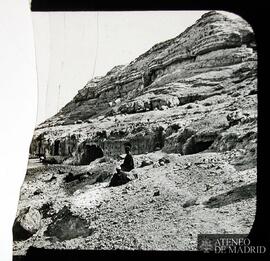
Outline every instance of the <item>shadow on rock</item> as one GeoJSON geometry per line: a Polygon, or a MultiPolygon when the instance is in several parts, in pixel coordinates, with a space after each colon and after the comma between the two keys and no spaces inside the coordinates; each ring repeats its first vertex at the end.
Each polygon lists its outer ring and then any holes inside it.
{"type": "Polygon", "coordinates": [[[26,208],[21,210],[16,219],[13,226],[13,240],[16,241],[22,241],[27,239],[37,232],[40,226],[41,218],[41,216],[38,210],[34,208],[28,207],[26,208]]]}
{"type": "Polygon", "coordinates": [[[203,203],[207,208],[218,208],[224,206],[241,201],[246,199],[255,197],[256,195],[256,182],[250,184],[235,188],[225,193],[212,197],[207,201],[203,203]]]}
{"type": "Polygon", "coordinates": [[[94,232],[94,228],[89,228],[89,225],[87,221],[78,216],[73,215],[73,214],[66,205],[65,207],[60,210],[53,218],[52,222],[44,233],[44,235],[53,238],[51,239],[56,238],[60,241],[68,240],[73,238],[82,237],[86,237],[90,235],[94,232]]]}

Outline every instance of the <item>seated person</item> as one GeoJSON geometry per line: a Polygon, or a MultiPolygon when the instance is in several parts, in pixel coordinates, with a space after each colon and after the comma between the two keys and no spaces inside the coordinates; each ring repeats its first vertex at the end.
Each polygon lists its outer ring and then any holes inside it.
{"type": "Polygon", "coordinates": [[[121,169],[122,171],[126,171],[128,172],[132,170],[133,168],[134,170],[134,163],[133,158],[130,152],[131,148],[128,146],[125,147],[126,156],[124,160],[123,164],[121,164],[121,169]]]}
{"type": "Polygon", "coordinates": [[[132,155],[130,153],[130,147],[125,147],[126,156],[124,160],[123,164],[116,168],[116,172],[113,176],[110,182],[109,186],[117,186],[125,184],[130,181],[131,181],[130,177],[128,177],[128,173],[126,172],[132,171],[130,170],[134,169],[134,163],[132,155]]]}

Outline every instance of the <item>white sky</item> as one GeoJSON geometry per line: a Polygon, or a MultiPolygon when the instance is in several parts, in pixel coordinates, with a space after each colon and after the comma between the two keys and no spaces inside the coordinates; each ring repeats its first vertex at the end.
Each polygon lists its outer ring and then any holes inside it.
{"type": "Polygon", "coordinates": [[[34,12],[32,14],[35,40],[39,95],[38,100],[38,109],[37,124],[43,121],[54,114],[75,96],[78,90],[81,89],[92,76],[101,76],[106,74],[112,67],[122,64],[127,64],[159,42],[175,37],[200,18],[205,11],[144,11],[142,12],[34,12]],[[94,64],[96,56],[96,67],[94,64]]]}

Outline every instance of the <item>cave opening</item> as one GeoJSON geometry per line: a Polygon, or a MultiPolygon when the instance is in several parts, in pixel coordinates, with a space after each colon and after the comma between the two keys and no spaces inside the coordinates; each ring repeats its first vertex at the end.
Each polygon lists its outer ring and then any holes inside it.
{"type": "Polygon", "coordinates": [[[164,135],[164,128],[161,126],[157,128],[156,133],[154,140],[154,150],[159,150],[164,147],[165,138],[164,135]]]}
{"type": "Polygon", "coordinates": [[[39,140],[38,145],[38,157],[39,157],[43,154],[41,153],[42,147],[42,142],[43,141],[39,140]]]}
{"type": "Polygon", "coordinates": [[[124,145],[124,147],[130,147],[131,149],[132,145],[130,142],[125,142],[124,145]]]}
{"type": "Polygon", "coordinates": [[[93,145],[86,145],[84,148],[84,152],[83,152],[81,161],[81,165],[86,165],[90,164],[90,163],[98,158],[102,158],[104,155],[102,150],[99,146],[93,145]]]}
{"type": "Polygon", "coordinates": [[[59,155],[60,141],[58,140],[57,139],[54,143],[54,155],[57,156],[59,155]]]}
{"type": "Polygon", "coordinates": [[[146,87],[153,83],[157,77],[157,75],[156,71],[149,71],[149,70],[145,72],[143,76],[143,86],[146,87]]]}
{"type": "Polygon", "coordinates": [[[196,142],[194,141],[188,144],[188,145],[185,149],[184,154],[194,154],[202,152],[206,150],[213,144],[214,140],[208,140],[206,141],[200,141],[196,142]]]}

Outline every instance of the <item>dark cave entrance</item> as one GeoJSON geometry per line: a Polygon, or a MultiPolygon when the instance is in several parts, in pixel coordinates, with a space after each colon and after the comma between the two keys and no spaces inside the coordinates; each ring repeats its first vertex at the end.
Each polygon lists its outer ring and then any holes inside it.
{"type": "Polygon", "coordinates": [[[81,165],[87,165],[91,162],[97,159],[98,158],[102,158],[104,155],[102,150],[99,146],[93,145],[86,145],[84,148],[84,150],[81,161],[81,165]]]}
{"type": "Polygon", "coordinates": [[[165,139],[164,137],[163,130],[164,132],[164,128],[160,126],[160,127],[157,128],[154,140],[154,150],[161,150],[159,149],[163,148],[165,139]]]}
{"type": "Polygon", "coordinates": [[[130,142],[125,142],[124,145],[124,147],[130,147],[131,149],[132,145],[130,142]]]}
{"type": "Polygon", "coordinates": [[[57,156],[59,155],[60,141],[58,140],[57,139],[54,143],[54,155],[57,156]]]}
{"type": "Polygon", "coordinates": [[[194,141],[189,143],[188,145],[185,149],[184,154],[194,154],[205,151],[206,150],[211,146],[214,141],[215,140],[210,140],[206,141],[200,141],[196,142],[194,141]]]}
{"type": "Polygon", "coordinates": [[[42,154],[41,149],[42,151],[42,142],[40,139],[38,142],[38,156],[39,158],[42,154]]]}

